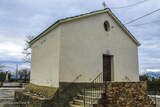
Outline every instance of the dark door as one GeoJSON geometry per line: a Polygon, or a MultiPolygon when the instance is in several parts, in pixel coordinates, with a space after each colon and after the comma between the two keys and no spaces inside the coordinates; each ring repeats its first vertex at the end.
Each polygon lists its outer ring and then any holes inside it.
{"type": "Polygon", "coordinates": [[[103,55],[103,81],[111,81],[111,56],[105,55],[103,55]]]}

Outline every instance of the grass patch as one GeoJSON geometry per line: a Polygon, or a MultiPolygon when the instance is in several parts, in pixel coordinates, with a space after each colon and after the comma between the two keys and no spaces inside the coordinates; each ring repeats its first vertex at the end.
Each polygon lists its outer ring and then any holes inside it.
{"type": "Polygon", "coordinates": [[[24,91],[29,92],[33,94],[38,94],[36,95],[42,96],[46,98],[52,98],[58,89],[59,88],[45,86],[41,86],[30,83],[26,86],[26,87],[24,91]]]}

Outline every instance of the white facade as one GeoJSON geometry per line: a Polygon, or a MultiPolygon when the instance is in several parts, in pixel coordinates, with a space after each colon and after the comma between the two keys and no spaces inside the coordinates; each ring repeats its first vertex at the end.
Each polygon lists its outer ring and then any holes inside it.
{"type": "Polygon", "coordinates": [[[59,85],[59,64],[60,46],[60,26],[49,33],[44,37],[35,42],[32,46],[32,52],[31,69],[31,83],[39,85],[49,86],[58,87],[59,85]]]}
{"type": "Polygon", "coordinates": [[[132,81],[139,81],[138,62],[138,43],[125,29],[121,27],[120,23],[112,16],[110,12],[106,11],[101,11],[103,12],[92,14],[93,15],[88,15],[84,17],[78,17],[74,19],[67,19],[67,21],[62,20],[61,24],[56,24],[42,34],[42,37],[35,40],[31,43],[32,49],[32,55],[31,78],[31,83],[41,85],[58,87],[60,82],[72,82],[77,76],[81,75],[79,79],[76,80],[76,82],[90,82],[99,74],[103,71],[103,54],[108,54],[112,55],[112,81],[127,81],[126,78],[132,81]],[[110,24],[110,32],[105,32],[103,24],[106,19],[110,24]]]}

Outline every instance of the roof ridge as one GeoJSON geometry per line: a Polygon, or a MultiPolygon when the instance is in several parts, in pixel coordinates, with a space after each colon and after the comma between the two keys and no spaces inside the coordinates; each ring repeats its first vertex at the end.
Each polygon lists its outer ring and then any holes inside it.
{"type": "Polygon", "coordinates": [[[109,8],[104,8],[106,9],[102,9],[94,11],[93,11],[86,13],[82,14],[69,17],[63,18],[58,20],[54,23],[41,33],[29,42],[30,46],[31,45],[37,40],[44,36],[46,33],[50,31],[50,30],[55,28],[61,24],[75,19],[80,18],[86,17],[89,16],[94,15],[105,12],[109,12],[109,13],[112,17],[113,19],[117,21],[117,25],[118,23],[122,29],[129,35],[127,36],[130,36],[133,41],[139,46],[140,44],[137,40],[130,32],[122,23],[114,14],[109,8]]]}
{"type": "Polygon", "coordinates": [[[103,12],[111,9],[107,8],[104,8],[106,9],[102,9],[89,12],[78,15],[73,16],[60,19],[56,21],[46,29],[41,33],[30,41],[29,44],[32,44],[36,39],[40,37],[40,35],[44,34],[45,32],[55,25],[61,22],[62,21],[63,21],[74,18],[81,17],[82,15],[82,17],[86,15],[93,14],[100,12],[103,12]]]}

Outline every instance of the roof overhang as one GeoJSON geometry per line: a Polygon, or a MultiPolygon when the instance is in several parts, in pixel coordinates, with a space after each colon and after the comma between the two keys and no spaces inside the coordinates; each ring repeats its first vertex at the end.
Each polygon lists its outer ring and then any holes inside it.
{"type": "Polygon", "coordinates": [[[117,23],[129,36],[139,47],[141,45],[138,41],[130,32],[122,23],[114,14],[109,8],[108,14],[109,12],[109,14],[117,23]]]}
{"type": "Polygon", "coordinates": [[[66,22],[72,21],[78,19],[91,16],[103,13],[108,13],[117,23],[131,38],[139,47],[141,45],[137,40],[128,30],[120,21],[111,11],[111,10],[107,8],[107,9],[100,10],[91,12],[89,13],[78,15],[79,16],[70,17],[63,19],[57,21],[49,27],[44,31],[41,33],[39,35],[29,42],[30,46],[31,45],[35,42],[41,38],[54,29],[60,25],[66,22]]]}

